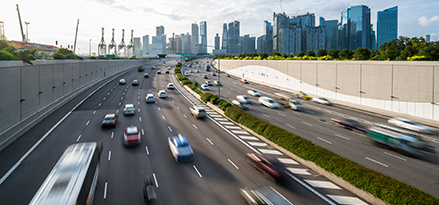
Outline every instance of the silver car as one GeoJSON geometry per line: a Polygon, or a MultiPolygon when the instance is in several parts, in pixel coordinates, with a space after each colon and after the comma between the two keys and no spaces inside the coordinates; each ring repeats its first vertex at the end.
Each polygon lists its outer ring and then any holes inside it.
{"type": "Polygon", "coordinates": [[[417,132],[428,134],[432,134],[434,133],[433,129],[427,126],[414,122],[414,121],[402,118],[393,118],[388,120],[388,123],[395,126],[410,130],[417,132]]]}

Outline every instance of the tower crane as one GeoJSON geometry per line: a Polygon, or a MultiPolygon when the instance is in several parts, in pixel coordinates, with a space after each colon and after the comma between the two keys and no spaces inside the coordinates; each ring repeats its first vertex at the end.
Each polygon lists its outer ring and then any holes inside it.
{"type": "Polygon", "coordinates": [[[79,23],[79,19],[78,18],[77,23],[76,31],[74,44],[73,53],[75,54],[76,45],[77,37],[79,23]]]}
{"type": "Polygon", "coordinates": [[[26,41],[26,40],[23,30],[21,18],[19,10],[19,7],[17,3],[16,5],[18,14],[20,26],[22,38],[22,42],[25,43],[26,41]]]}

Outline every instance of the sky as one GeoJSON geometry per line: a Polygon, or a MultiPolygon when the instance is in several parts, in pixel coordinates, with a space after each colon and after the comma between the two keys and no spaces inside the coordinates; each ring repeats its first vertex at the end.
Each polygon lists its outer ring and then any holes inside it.
{"type": "Polygon", "coordinates": [[[240,36],[247,34],[257,37],[262,35],[264,20],[273,22],[273,13],[285,12],[289,16],[302,15],[308,13],[314,13],[316,18],[315,22],[319,25],[319,17],[323,17],[327,20],[340,20],[341,11],[352,6],[365,5],[370,7],[372,22],[376,31],[377,12],[391,7],[398,6],[398,36],[420,37],[430,33],[432,41],[439,41],[439,0],[370,0],[366,1],[354,0],[234,0],[162,0],[76,0],[72,1],[60,0],[19,0],[13,1],[1,0],[0,7],[0,21],[4,22],[5,37],[9,40],[21,40],[21,34],[16,6],[18,3],[23,27],[23,32],[26,33],[26,26],[25,21],[30,23],[28,29],[30,42],[44,44],[55,45],[56,41],[64,47],[74,44],[77,22],[79,18],[76,52],[77,54],[88,55],[90,51],[97,53],[98,44],[102,38],[102,28],[105,28],[104,40],[107,45],[111,42],[112,28],[115,28],[115,40],[118,45],[122,39],[122,29],[126,29],[124,40],[128,45],[131,35],[131,30],[134,30],[134,37],[141,37],[145,35],[155,36],[156,26],[163,25],[168,39],[173,33],[178,34],[191,32],[191,23],[207,22],[208,45],[214,46],[214,37],[218,32],[221,37],[223,23],[228,23],[235,20],[240,21],[240,36]]]}

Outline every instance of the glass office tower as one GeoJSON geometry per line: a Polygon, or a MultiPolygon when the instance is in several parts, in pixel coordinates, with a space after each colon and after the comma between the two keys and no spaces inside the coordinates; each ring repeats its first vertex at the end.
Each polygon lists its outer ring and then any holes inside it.
{"type": "Polygon", "coordinates": [[[398,6],[394,6],[396,7],[389,8],[382,11],[378,11],[377,24],[377,48],[384,43],[392,41],[393,39],[397,39],[398,35],[398,6]]]}

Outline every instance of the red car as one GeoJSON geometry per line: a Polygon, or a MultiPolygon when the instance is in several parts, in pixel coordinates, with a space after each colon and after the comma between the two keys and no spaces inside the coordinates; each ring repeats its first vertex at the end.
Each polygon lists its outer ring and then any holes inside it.
{"type": "Polygon", "coordinates": [[[133,86],[138,86],[139,84],[138,80],[133,80],[132,83],[133,86]]]}
{"type": "Polygon", "coordinates": [[[276,157],[269,155],[261,155],[253,153],[248,153],[246,154],[250,163],[256,168],[268,176],[272,179],[277,182],[279,182],[285,179],[285,167],[276,157]]]}
{"type": "Polygon", "coordinates": [[[138,128],[135,126],[129,126],[131,127],[127,127],[124,131],[124,136],[123,141],[126,147],[127,146],[131,146],[140,145],[141,143],[141,137],[138,128]]]}
{"type": "Polygon", "coordinates": [[[347,129],[354,130],[362,132],[367,132],[367,128],[365,126],[358,122],[353,120],[347,119],[339,119],[331,118],[331,119],[335,124],[336,125],[343,127],[347,129]]]}
{"type": "Polygon", "coordinates": [[[245,79],[241,79],[241,82],[245,84],[248,84],[248,81],[245,79]]]}
{"type": "Polygon", "coordinates": [[[230,77],[230,75],[226,73],[225,75],[226,77],[230,77]]]}

